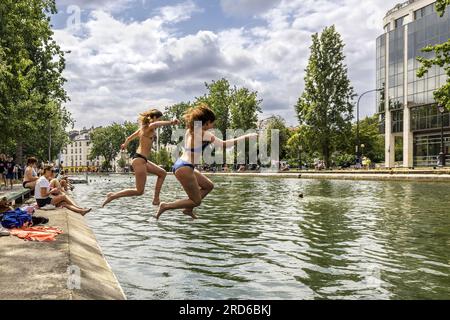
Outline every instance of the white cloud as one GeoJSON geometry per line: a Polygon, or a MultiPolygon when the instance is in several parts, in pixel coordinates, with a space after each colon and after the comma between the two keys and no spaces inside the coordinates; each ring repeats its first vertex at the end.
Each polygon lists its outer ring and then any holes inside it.
{"type": "Polygon", "coordinates": [[[271,8],[280,3],[281,0],[220,0],[221,7],[223,11],[226,15],[233,16],[241,17],[252,16],[263,12],[271,8]]]}
{"type": "Polygon", "coordinates": [[[163,20],[169,23],[176,23],[190,19],[192,14],[198,12],[202,12],[202,10],[196,6],[196,4],[192,1],[187,1],[175,6],[168,6],[162,7],[156,10],[161,16],[163,20]]]}
{"type": "Polygon", "coordinates": [[[115,12],[122,10],[126,8],[136,0],[57,0],[56,2],[58,6],[78,6],[82,10],[95,10],[100,9],[104,11],[115,12]]]}
{"type": "MultiPolygon", "coordinates": [[[[69,29],[56,31],[56,37],[63,49],[73,51],[67,58],[67,69],[65,75],[69,81],[67,87],[72,100],[69,106],[78,122],[77,126],[103,125],[114,121],[133,120],[140,111],[150,107],[162,107],[176,102],[190,100],[204,93],[204,83],[224,77],[228,78],[232,84],[243,85],[258,91],[264,100],[263,107],[265,114],[279,114],[287,119],[291,125],[297,122],[292,108],[302,91],[304,72],[308,58],[312,32],[320,31],[326,26],[335,24],[347,45],[346,52],[350,76],[358,93],[375,86],[375,39],[381,31],[382,19],[385,12],[391,5],[377,1],[342,0],[338,2],[327,0],[284,0],[258,13],[258,17],[266,23],[255,27],[230,28],[215,32],[205,30],[182,36],[177,33],[176,23],[189,19],[200,10],[193,1],[184,2],[176,6],[167,6],[154,11],[153,17],[141,22],[123,22],[103,11],[93,11],[88,22],[83,25],[83,36],[73,34],[69,29]]],[[[374,105],[368,96],[366,103],[366,109],[374,105]]],[[[363,110],[363,114],[373,110],[363,110]]],[[[253,2],[240,0],[248,4],[253,2]]]]}

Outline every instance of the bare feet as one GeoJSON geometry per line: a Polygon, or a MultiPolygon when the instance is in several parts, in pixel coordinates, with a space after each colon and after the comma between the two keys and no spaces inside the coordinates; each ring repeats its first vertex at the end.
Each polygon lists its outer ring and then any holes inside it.
{"type": "Polygon", "coordinates": [[[153,203],[153,205],[157,206],[160,205],[160,199],[158,198],[154,198],[153,203]]]}
{"type": "Polygon", "coordinates": [[[186,209],[182,211],[183,213],[184,214],[190,216],[193,220],[194,218],[194,220],[198,218],[195,213],[194,213],[192,209],[186,209]]]}
{"type": "Polygon", "coordinates": [[[159,207],[158,211],[155,217],[158,220],[161,215],[167,210],[168,210],[167,205],[166,203],[162,202],[159,207]]]}
{"type": "Polygon", "coordinates": [[[113,200],[112,195],[113,197],[113,193],[109,193],[108,192],[107,197],[104,202],[102,206],[102,208],[106,206],[107,204],[113,200]]]}
{"type": "Polygon", "coordinates": [[[90,207],[89,209],[85,209],[81,214],[83,216],[84,216],[92,210],[90,207]]]}

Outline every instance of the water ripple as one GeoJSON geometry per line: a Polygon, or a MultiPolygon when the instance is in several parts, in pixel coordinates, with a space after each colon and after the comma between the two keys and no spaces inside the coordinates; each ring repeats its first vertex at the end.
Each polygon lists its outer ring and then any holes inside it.
{"type": "MultiPolygon", "coordinates": [[[[92,177],[91,185],[79,185],[75,190],[75,198],[80,203],[94,208],[88,219],[106,256],[129,299],[450,299],[450,215],[447,191],[442,184],[423,183],[335,181],[236,177],[214,177],[215,189],[196,211],[201,219],[193,221],[178,212],[167,213],[159,222],[153,218],[156,209],[151,203],[155,178],[148,178],[146,194],[138,198],[118,199],[104,209],[99,207],[107,192],[133,187],[134,180],[129,177],[92,177]]],[[[163,189],[162,201],[185,198],[184,192],[173,177],[168,177],[163,189]]]]}

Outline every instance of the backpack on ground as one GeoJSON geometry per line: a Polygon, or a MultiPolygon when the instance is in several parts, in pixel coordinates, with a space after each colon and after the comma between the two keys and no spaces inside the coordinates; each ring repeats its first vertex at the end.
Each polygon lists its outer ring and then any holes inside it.
{"type": "Polygon", "coordinates": [[[21,228],[24,224],[33,222],[32,221],[32,216],[25,211],[19,208],[18,208],[13,211],[8,211],[4,213],[1,219],[1,225],[5,228],[9,229],[16,228],[21,228]]]}

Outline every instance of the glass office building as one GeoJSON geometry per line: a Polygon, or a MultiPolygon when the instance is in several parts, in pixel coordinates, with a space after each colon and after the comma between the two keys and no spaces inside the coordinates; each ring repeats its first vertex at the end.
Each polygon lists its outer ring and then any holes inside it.
{"type": "MultiPolygon", "coordinates": [[[[428,45],[433,45],[447,41],[450,37],[450,7],[442,18],[435,12],[435,1],[429,0],[411,0],[398,5],[388,12],[384,20],[384,33],[376,40],[377,87],[383,89],[377,97],[377,109],[380,119],[380,131],[385,134],[386,148],[386,168],[401,165],[405,167],[437,166],[437,157],[441,148],[441,115],[433,98],[433,92],[448,81],[443,68],[434,67],[422,78],[417,77],[417,72],[420,66],[417,57],[431,57],[432,53],[425,53],[421,50],[428,45]]],[[[447,156],[447,164],[450,164],[450,113],[445,112],[443,122],[445,129],[445,152],[447,156]]]]}

